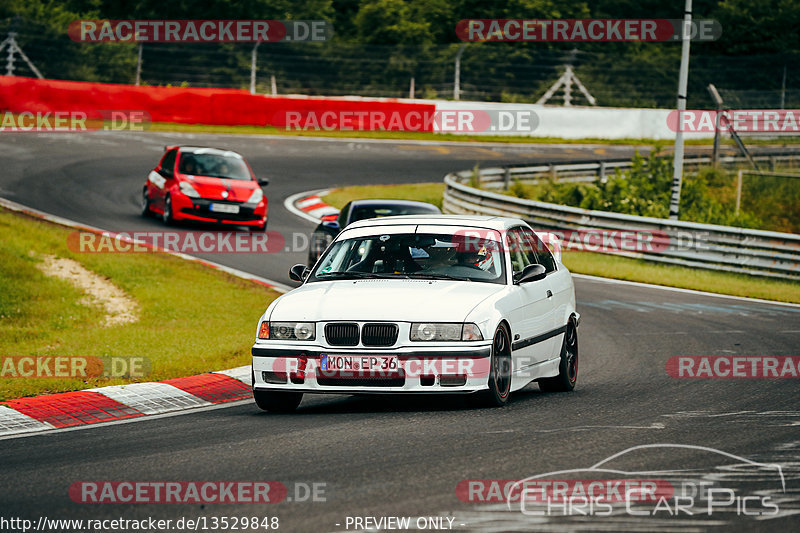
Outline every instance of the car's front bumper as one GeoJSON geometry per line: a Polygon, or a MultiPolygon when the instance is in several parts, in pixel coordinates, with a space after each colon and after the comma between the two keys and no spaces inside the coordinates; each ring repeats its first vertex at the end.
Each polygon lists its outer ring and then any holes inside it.
{"type": "Polygon", "coordinates": [[[468,393],[487,389],[491,348],[490,343],[477,344],[471,343],[467,346],[399,347],[388,349],[342,348],[330,348],[292,344],[279,344],[270,341],[256,344],[252,347],[254,388],[258,390],[281,390],[301,392],[378,394],[395,393],[468,393]],[[332,356],[381,357],[397,356],[398,370],[364,372],[352,371],[324,371],[321,364],[322,355],[332,356]],[[301,358],[306,361],[304,372],[298,372],[301,358]]]}
{"type": "Polygon", "coordinates": [[[177,194],[172,197],[174,218],[178,220],[187,220],[218,223],[223,224],[249,226],[261,226],[267,221],[267,204],[263,201],[258,204],[250,204],[224,200],[211,200],[203,198],[191,198],[181,194],[177,194]],[[238,213],[211,212],[211,204],[220,204],[238,206],[238,213]]]}

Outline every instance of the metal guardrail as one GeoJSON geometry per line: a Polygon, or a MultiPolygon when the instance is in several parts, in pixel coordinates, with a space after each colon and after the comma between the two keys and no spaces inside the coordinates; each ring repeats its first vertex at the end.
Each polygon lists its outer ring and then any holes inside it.
{"type": "MultiPolygon", "coordinates": [[[[614,174],[616,169],[625,170],[632,167],[631,159],[616,159],[581,162],[557,162],[539,165],[513,165],[500,168],[488,168],[481,171],[481,185],[490,188],[508,188],[513,179],[534,183],[544,179],[555,179],[561,182],[590,182],[614,174]]],[[[780,166],[795,168],[800,167],[800,152],[775,152],[767,154],[754,155],[752,159],[773,171],[780,166]]],[[[703,166],[710,166],[712,161],[710,156],[687,156],[684,160],[684,169],[690,173],[703,166]]],[[[749,160],[743,156],[720,156],[718,165],[731,168],[741,164],[749,164],[749,160]]],[[[465,172],[471,177],[472,171],[457,172],[460,177],[465,172]]]]}
{"type": "MultiPolygon", "coordinates": [[[[800,280],[800,235],[638,216],[584,209],[518,198],[468,186],[464,182],[472,179],[473,171],[450,173],[444,178],[445,186],[443,212],[456,214],[510,216],[524,219],[536,229],[549,231],[561,236],[566,250],[575,248],[697,268],[800,280]],[[643,246],[615,247],[621,239],[639,242],[643,246]]],[[[596,179],[611,169],[631,167],[630,161],[556,164],[483,169],[479,171],[481,186],[500,188],[514,177],[532,180],[555,175],[560,180],[579,181],[584,175],[596,179]]],[[[798,153],[782,153],[756,157],[771,158],[774,163],[800,158],[798,153]]],[[[695,167],[710,162],[710,158],[692,158],[686,162],[695,167]]],[[[734,158],[724,158],[730,164],[734,158]]]]}

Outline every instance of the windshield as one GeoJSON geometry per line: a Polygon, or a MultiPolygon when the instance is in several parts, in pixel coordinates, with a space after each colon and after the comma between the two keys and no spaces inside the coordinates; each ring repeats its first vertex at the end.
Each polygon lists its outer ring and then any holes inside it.
{"type": "Polygon", "coordinates": [[[496,241],[483,239],[469,239],[461,235],[445,234],[434,234],[403,233],[376,235],[339,240],[332,245],[309,277],[310,282],[336,279],[391,278],[449,279],[504,284],[505,280],[505,269],[501,246],[496,241]]]}
{"type": "Polygon", "coordinates": [[[236,157],[217,154],[203,153],[182,153],[179,165],[179,172],[183,174],[198,176],[204,176],[240,180],[251,180],[251,175],[246,165],[242,159],[236,157]]]}

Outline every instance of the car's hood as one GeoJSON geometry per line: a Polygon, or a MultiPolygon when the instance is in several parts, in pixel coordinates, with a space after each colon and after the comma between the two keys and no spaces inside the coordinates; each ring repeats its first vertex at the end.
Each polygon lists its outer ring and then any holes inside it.
{"type": "Polygon", "coordinates": [[[342,320],[365,321],[414,321],[462,322],[473,308],[488,297],[502,290],[504,285],[478,282],[428,280],[392,280],[370,279],[366,280],[344,280],[308,283],[282,296],[276,303],[269,319],[273,321],[323,321],[342,320]]]}
{"type": "Polygon", "coordinates": [[[258,186],[255,182],[247,180],[236,180],[202,176],[186,176],[184,179],[199,193],[201,197],[209,199],[226,199],[232,201],[246,202],[258,186]],[[227,198],[223,195],[226,191],[228,195],[227,198]]]}

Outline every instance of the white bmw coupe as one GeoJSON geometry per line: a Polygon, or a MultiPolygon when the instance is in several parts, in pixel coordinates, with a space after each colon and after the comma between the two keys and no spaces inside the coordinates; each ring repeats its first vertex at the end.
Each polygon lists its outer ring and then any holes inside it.
{"type": "Polygon", "coordinates": [[[440,216],[402,216],[358,221],[341,232],[311,269],[299,264],[290,269],[290,278],[303,284],[273,301],[261,317],[252,351],[253,395],[258,407],[270,411],[293,411],[306,393],[368,394],[373,393],[472,393],[487,405],[504,406],[513,392],[536,380],[543,391],[571,391],[576,384],[578,365],[577,329],[579,322],[571,274],[525,222],[510,217],[440,216]]]}

